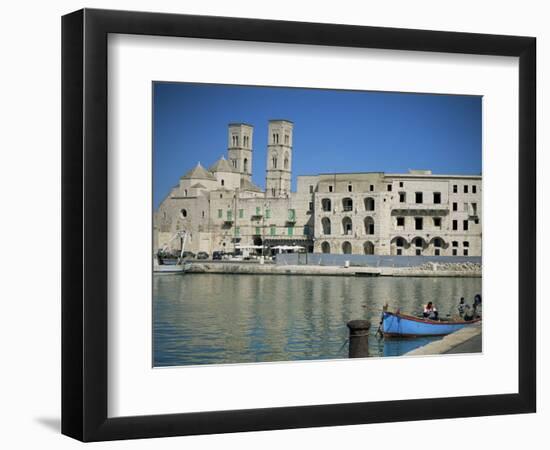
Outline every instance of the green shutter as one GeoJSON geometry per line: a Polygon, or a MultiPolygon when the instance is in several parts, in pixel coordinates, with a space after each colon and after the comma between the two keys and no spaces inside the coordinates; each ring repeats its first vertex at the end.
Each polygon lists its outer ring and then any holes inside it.
{"type": "Polygon", "coordinates": [[[260,235],[261,234],[260,227],[256,227],[255,229],[255,233],[256,235],[260,235]]]}
{"type": "Polygon", "coordinates": [[[266,209],[265,214],[265,218],[268,219],[271,217],[271,213],[270,209],[266,209]]]}
{"type": "Polygon", "coordinates": [[[276,228],[275,226],[271,226],[270,228],[270,232],[271,236],[275,236],[276,234],[276,228]]]}
{"type": "Polygon", "coordinates": [[[290,221],[294,221],[295,219],[295,210],[293,209],[289,209],[288,214],[289,219],[290,221]]]}
{"type": "Polygon", "coordinates": [[[222,209],[218,209],[218,218],[222,218],[223,217],[223,213],[222,209]]]}
{"type": "Polygon", "coordinates": [[[256,208],[256,215],[260,215],[261,213],[261,209],[258,205],[256,208]]]}
{"type": "Polygon", "coordinates": [[[237,236],[240,235],[240,227],[236,227],[235,229],[235,233],[237,236]]]}
{"type": "Polygon", "coordinates": [[[243,218],[244,216],[244,211],[243,209],[239,209],[239,218],[243,218]]]}
{"type": "Polygon", "coordinates": [[[291,236],[293,235],[293,232],[294,228],[292,227],[288,227],[288,235],[291,236]]]}
{"type": "Polygon", "coordinates": [[[227,212],[227,220],[230,221],[232,220],[232,212],[233,211],[229,210],[227,212]]]}

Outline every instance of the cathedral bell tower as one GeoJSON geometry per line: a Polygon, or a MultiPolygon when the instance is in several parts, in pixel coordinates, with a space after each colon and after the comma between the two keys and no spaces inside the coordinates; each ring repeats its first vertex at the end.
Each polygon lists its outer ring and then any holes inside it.
{"type": "Polygon", "coordinates": [[[291,189],[291,175],[292,153],[293,131],[293,122],[286,120],[270,120],[268,128],[268,145],[266,171],[266,196],[276,198],[286,197],[290,195],[291,189]]]}
{"type": "Polygon", "coordinates": [[[228,159],[231,166],[235,171],[240,173],[242,178],[251,181],[252,169],[252,152],[253,126],[242,123],[230,123],[228,126],[228,159]]]}

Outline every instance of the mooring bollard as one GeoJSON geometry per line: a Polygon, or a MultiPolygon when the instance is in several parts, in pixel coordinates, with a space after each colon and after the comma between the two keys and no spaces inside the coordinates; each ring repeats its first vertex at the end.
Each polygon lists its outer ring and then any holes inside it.
{"type": "Polygon", "coordinates": [[[349,331],[349,358],[360,358],[368,356],[368,339],[370,327],[370,322],[367,320],[350,320],[347,324],[349,331]]]}

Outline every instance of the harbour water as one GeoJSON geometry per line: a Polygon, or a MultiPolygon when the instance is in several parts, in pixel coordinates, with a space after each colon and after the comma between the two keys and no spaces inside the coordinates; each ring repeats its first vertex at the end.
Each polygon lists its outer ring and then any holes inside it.
{"type": "Polygon", "coordinates": [[[155,367],[190,365],[347,358],[347,321],[354,319],[369,319],[372,323],[369,342],[369,356],[398,356],[438,338],[378,340],[376,334],[383,305],[387,302],[392,309],[399,308],[408,314],[422,311],[422,305],[429,301],[435,302],[442,316],[450,313],[455,314],[458,301],[462,295],[470,305],[474,295],[481,292],[482,278],[347,277],[321,276],[202,274],[171,275],[162,274],[153,276],[153,362],[155,367]]]}

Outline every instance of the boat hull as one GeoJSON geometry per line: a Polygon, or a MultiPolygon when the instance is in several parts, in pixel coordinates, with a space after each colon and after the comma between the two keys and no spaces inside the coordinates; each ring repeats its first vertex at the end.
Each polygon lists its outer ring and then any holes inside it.
{"type": "Polygon", "coordinates": [[[384,312],[382,330],[385,337],[408,337],[431,336],[444,336],[479,322],[482,319],[478,319],[471,321],[434,321],[396,313],[384,312]]]}
{"type": "Polygon", "coordinates": [[[153,269],[154,273],[163,273],[167,274],[172,273],[185,273],[185,269],[183,265],[173,264],[175,265],[155,265],[153,269]]]}

